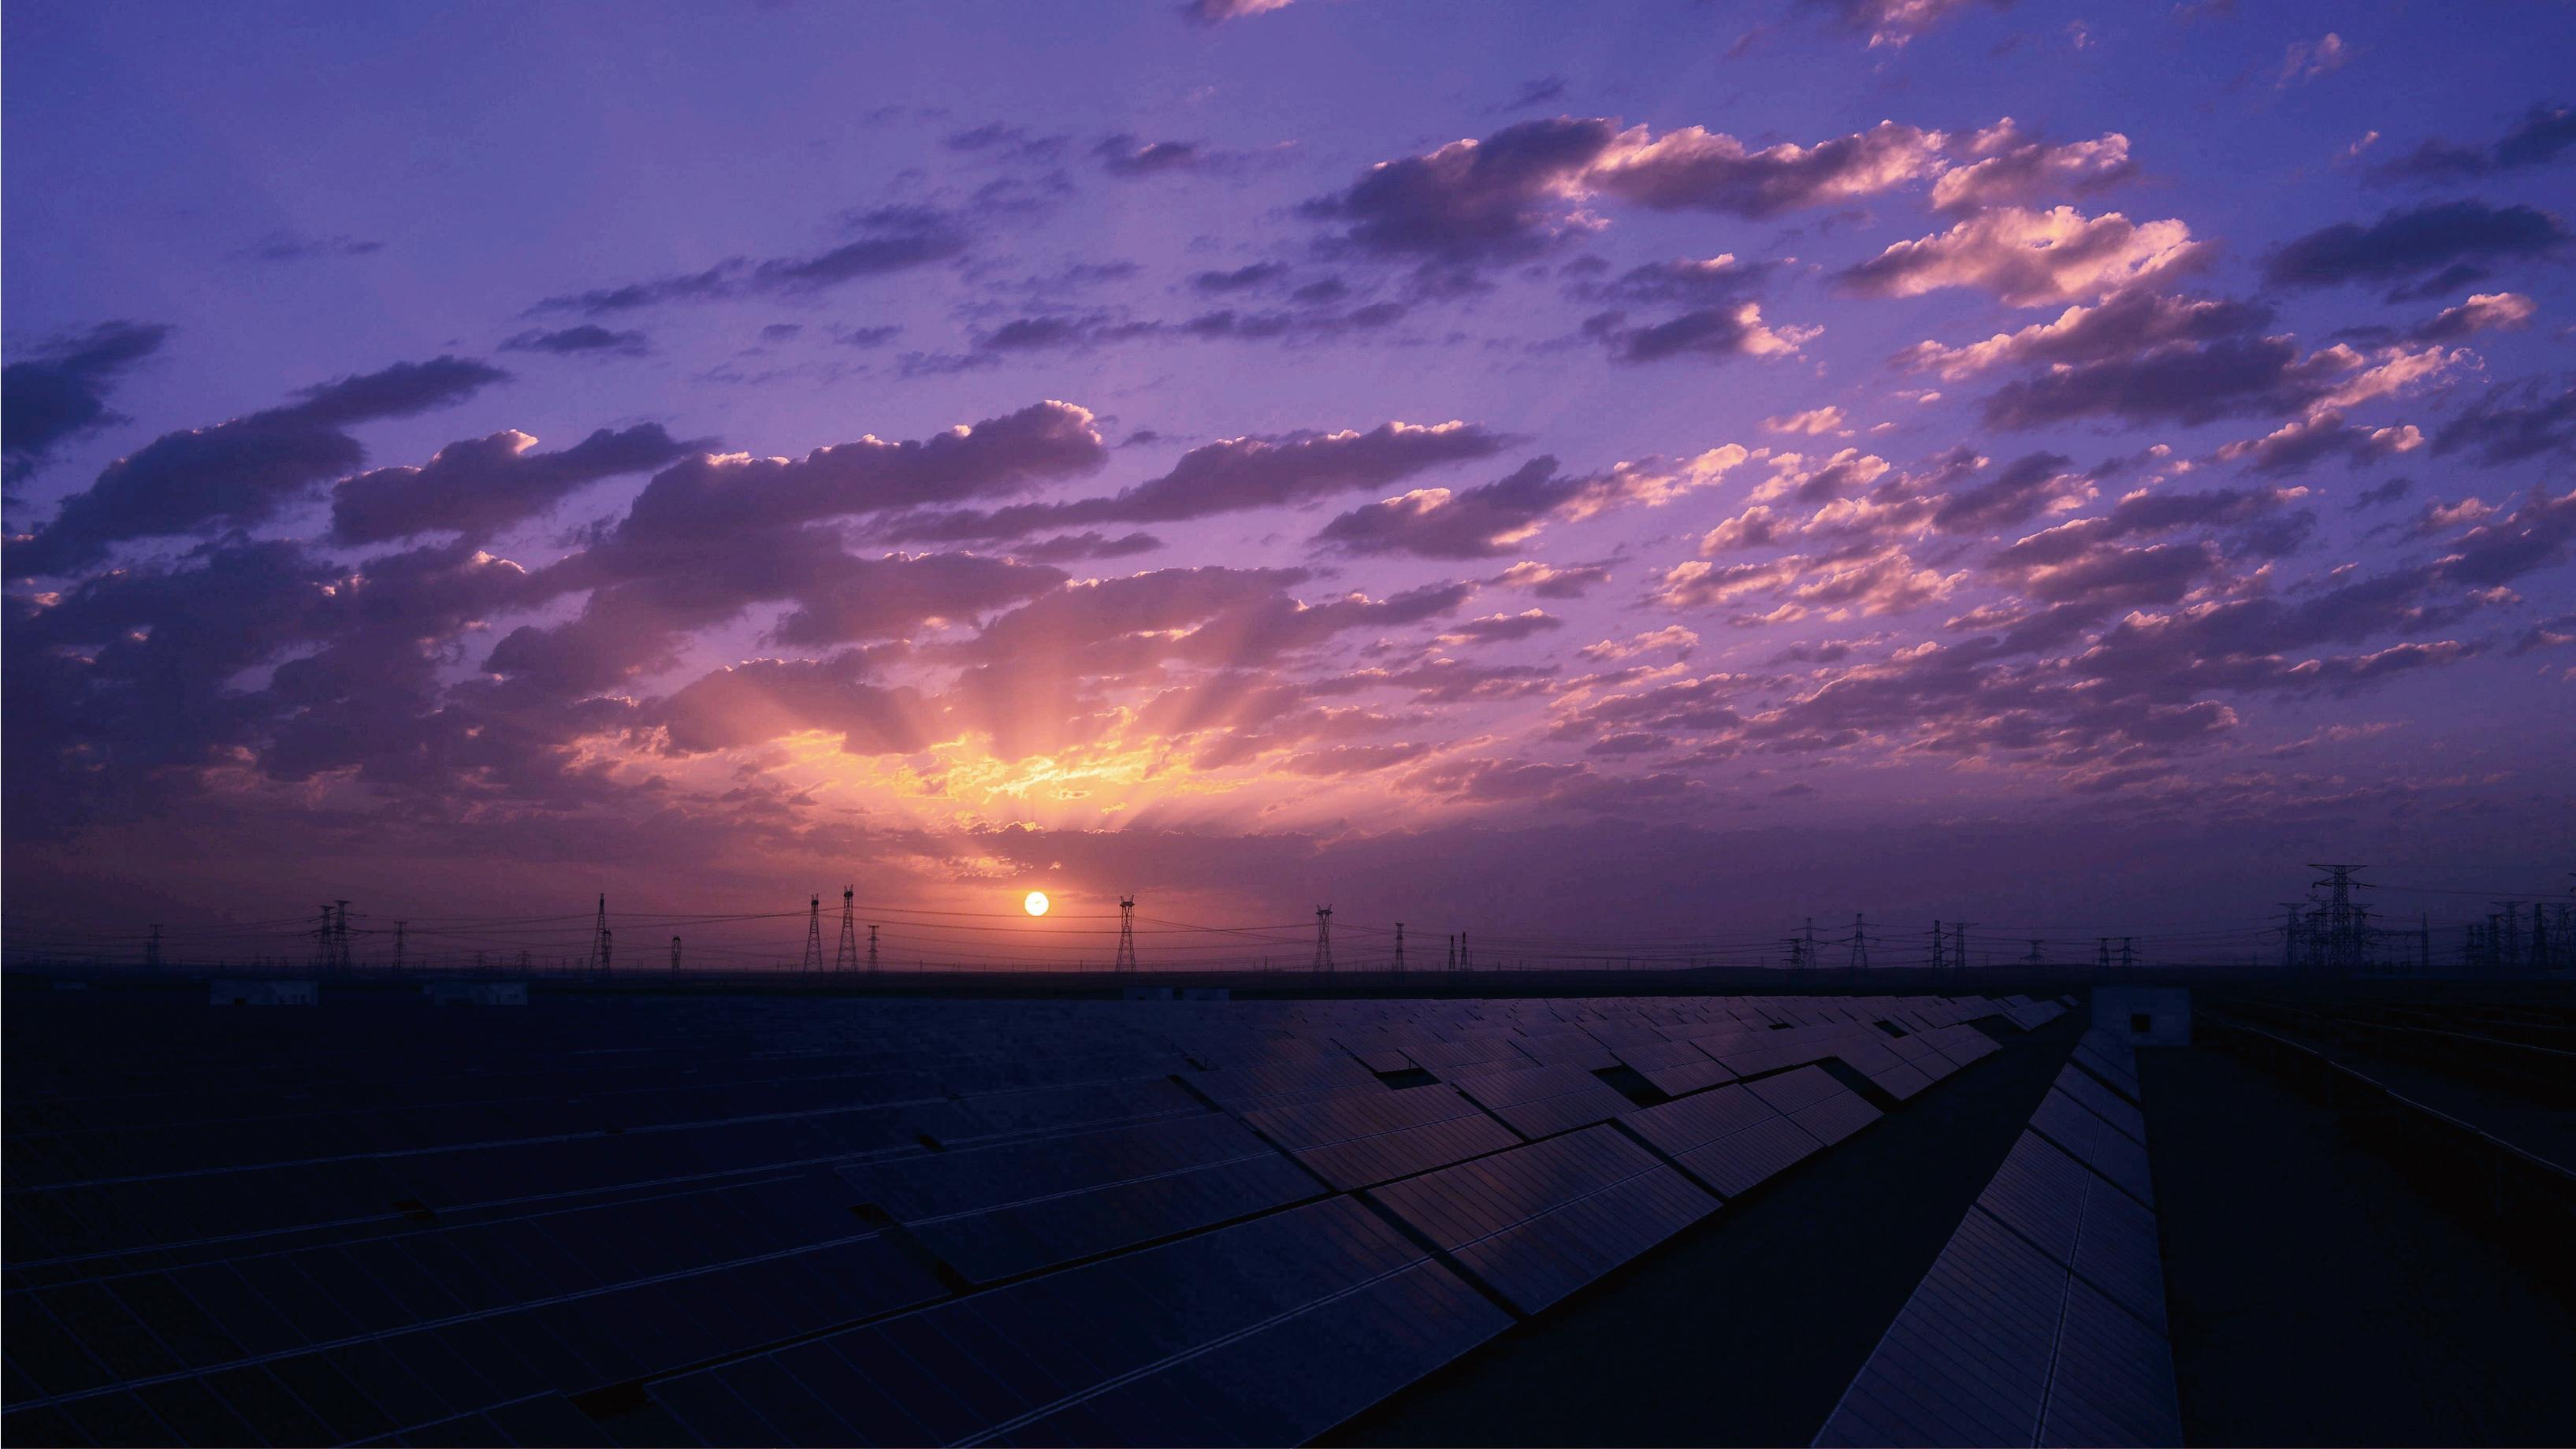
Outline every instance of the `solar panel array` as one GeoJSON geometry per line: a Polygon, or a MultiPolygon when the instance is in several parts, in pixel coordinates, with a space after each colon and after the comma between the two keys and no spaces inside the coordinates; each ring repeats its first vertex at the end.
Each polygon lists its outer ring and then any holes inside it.
{"type": "MultiPolygon", "coordinates": [[[[274,1017],[96,992],[8,1015],[4,1437],[11,1443],[1271,1443],[1307,1439],[1604,1275],[1995,1047],[1977,1021],[2003,1014],[1984,998],[1655,998],[1157,1003],[542,996],[524,1012],[432,1012],[365,998],[274,1017]]],[[[2067,1141],[2071,1161],[2114,1163],[2115,1147],[2067,1141]]]]}
{"type": "Polygon", "coordinates": [[[2125,1038],[2088,1034],[1997,1172],[1854,1380],[1814,1442],[1823,1445],[2174,1445],[2182,1435],[2166,1321],[2162,1266],[2134,1055],[2125,1038]]]}

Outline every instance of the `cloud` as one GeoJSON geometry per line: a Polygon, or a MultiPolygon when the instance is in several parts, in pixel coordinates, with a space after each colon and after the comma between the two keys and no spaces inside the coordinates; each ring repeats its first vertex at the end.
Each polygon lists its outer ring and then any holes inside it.
{"type": "Polygon", "coordinates": [[[2276,84],[2285,88],[2295,82],[2311,80],[2339,70],[2351,59],[2350,50],[2337,33],[2329,32],[2314,42],[2293,41],[2286,49],[2276,84]]]}
{"type": "Polygon", "coordinates": [[[251,250],[250,256],[260,261],[283,263],[317,259],[372,255],[384,249],[381,242],[339,234],[316,236],[281,231],[251,250]]]}
{"type": "Polygon", "coordinates": [[[2526,326],[2538,309],[2530,296],[2509,292],[2474,294],[2461,304],[2444,310],[2408,334],[2415,341],[2456,341],[2483,330],[2518,330],[2526,326]]]}
{"type": "Polygon", "coordinates": [[[1844,415],[1840,407],[1828,405],[1797,413],[1766,418],[1763,425],[1766,429],[1777,432],[1817,436],[1847,432],[1844,415]]]}
{"type": "Polygon", "coordinates": [[[1185,18],[1198,23],[1212,25],[1227,21],[1272,13],[1287,8],[1295,0],[1191,0],[1181,8],[1185,18]]]}
{"type": "Polygon", "coordinates": [[[539,440],[515,429],[447,445],[423,467],[389,467],[358,474],[338,483],[333,496],[332,539],[345,546],[379,543],[427,532],[452,530],[475,542],[543,513],[577,489],[605,478],[657,468],[680,456],[689,446],[671,438],[660,424],[643,424],[620,431],[598,430],[577,446],[551,453],[532,452],[539,440]]]}
{"type": "Polygon", "coordinates": [[[883,207],[858,216],[851,224],[855,239],[818,253],[762,259],[728,258],[700,271],[543,298],[530,313],[567,312],[596,317],[676,302],[727,300],[752,295],[813,293],[865,277],[895,273],[954,259],[967,251],[968,238],[956,217],[919,207],[883,207]]]}
{"type": "Polygon", "coordinates": [[[1597,195],[1658,211],[1698,211],[1760,219],[1798,209],[1860,199],[1935,176],[1943,169],[1942,134],[1886,121],[1866,131],[1805,146],[1788,142],[1756,149],[1728,135],[1690,126],[1656,136],[1645,126],[1622,129],[1608,118],[1561,117],[1516,123],[1482,139],[1457,140],[1424,155],[1379,162],[1345,190],[1304,203],[1302,215],[1348,225],[1341,239],[1361,251],[1450,263],[1487,263],[1529,256],[1557,237],[1594,230],[1601,222],[1584,208],[1597,195]]]}
{"type": "Polygon", "coordinates": [[[1942,168],[1943,135],[1883,120],[1866,131],[1806,146],[1786,142],[1756,150],[1729,135],[1689,126],[1653,138],[1643,126],[1619,134],[1584,179],[1591,188],[1656,211],[1706,211],[1758,220],[1799,209],[1861,199],[1934,176],[1942,168]]]}
{"type": "Polygon", "coordinates": [[[2043,212],[2008,206],[1984,211],[1937,235],[1891,245],[1879,256],[1844,270],[1836,279],[1846,289],[1864,296],[1908,297],[1947,287],[1971,287],[1990,292],[2009,305],[2031,306],[2096,298],[2202,264],[2210,253],[2206,244],[2193,241],[2184,222],[2171,220],[2134,224],[2116,211],[2089,218],[2066,206],[2043,212]]]}
{"type": "Polygon", "coordinates": [[[1533,607],[1516,614],[1493,614],[1455,624],[1437,636],[1435,642],[1450,647],[1518,641],[1564,627],[1564,620],[1533,607]]]}
{"type": "Polygon", "coordinates": [[[1095,530],[1076,534],[1061,535],[1015,546],[1012,551],[1016,556],[1031,562],[1056,563],[1084,559],[1106,559],[1130,556],[1163,548],[1163,541],[1154,535],[1139,531],[1112,538],[1095,530]]]}
{"type": "Polygon", "coordinates": [[[2258,332],[2272,319],[2270,309],[2252,303],[2166,295],[2144,286],[2119,290],[2095,306],[2070,306],[2057,318],[1954,349],[1926,340],[1898,356],[1899,365],[1933,372],[1949,380],[1959,380],[1999,366],[2026,364],[2080,365],[2129,358],[2172,342],[2200,342],[2258,332]]]}
{"type": "Polygon", "coordinates": [[[1524,560],[1511,565],[1494,581],[1498,586],[1528,590],[1537,597],[1563,599],[1583,597],[1590,589],[1609,580],[1609,569],[1602,565],[1576,565],[1560,567],[1541,562],[1524,560]]]}
{"type": "Polygon", "coordinates": [[[2123,180],[2134,171],[2126,135],[2107,132],[2097,140],[2050,145],[2024,134],[2009,116],[1972,135],[1956,150],[1973,159],[1941,175],[1930,193],[1935,210],[1956,212],[2030,203],[2086,194],[2123,180]]]}
{"type": "Polygon", "coordinates": [[[2060,364],[2049,371],[2009,383],[1988,398],[1982,411],[1988,425],[2021,430],[2088,416],[2117,418],[2134,425],[2158,421],[2199,424],[2230,416],[2287,416],[2345,407],[2402,390],[2452,367],[2462,356],[2439,348],[2392,347],[2368,354],[2340,345],[2301,355],[2293,338],[2236,336],[2206,342],[2170,341],[2137,355],[2078,365],[2060,364]]]}
{"type": "Polygon", "coordinates": [[[37,350],[34,356],[8,363],[0,373],[0,482],[13,486],[28,477],[64,442],[122,419],[107,406],[107,399],[130,368],[159,350],[171,330],[165,326],[110,321],[83,334],[55,339],[37,350]]]}
{"type": "Polygon", "coordinates": [[[2554,161],[2576,146],[2576,108],[2539,102],[2532,107],[2494,143],[2476,148],[2428,138],[2417,149],[2373,168],[2373,179],[2387,181],[2442,182],[2477,178],[2554,161]]]}
{"type": "Polygon", "coordinates": [[[1658,323],[1627,326],[1627,313],[1614,311],[1595,315],[1584,322],[1584,331],[1607,346],[1613,362],[1646,363],[1687,356],[1719,360],[1740,356],[1772,357],[1794,354],[1800,346],[1822,333],[1819,327],[1790,327],[1776,330],[1765,324],[1759,303],[1745,302],[1737,305],[1697,309],[1658,323]]]}
{"type": "MultiPolygon", "coordinates": [[[[1802,0],[1808,6],[1832,11],[1847,28],[1867,35],[1870,48],[1900,48],[1946,18],[1966,10],[1981,0],[1802,0]]],[[[2009,4],[2011,0],[1982,0],[1997,10],[2009,4]]]]}
{"type": "Polygon", "coordinates": [[[2434,453],[2441,456],[2468,450],[2486,464],[2497,465],[2555,453],[2576,452],[2576,383],[2561,379],[2554,397],[2541,379],[2534,378],[2494,388],[2435,433],[2434,453]]]}
{"type": "Polygon", "coordinates": [[[649,338],[641,331],[613,331],[595,324],[586,323],[563,329],[522,331],[501,343],[502,350],[540,352],[562,355],[602,355],[642,356],[650,352],[649,338]]]}
{"type": "Polygon", "coordinates": [[[1356,488],[1381,486],[1433,467],[1490,456],[1504,447],[1505,437],[1482,427],[1455,420],[1435,425],[1389,422],[1369,431],[1227,439],[1190,449],[1169,472],[1112,496],[1061,503],[1024,504],[989,512],[927,513],[899,522],[892,530],[896,537],[960,540],[1016,538],[1044,529],[1114,523],[1174,522],[1244,510],[1292,505],[1356,488]]]}
{"type": "Polygon", "coordinates": [[[677,690],[650,712],[651,721],[663,729],[667,751],[678,756],[741,748],[808,731],[840,736],[840,750],[853,755],[908,754],[927,748],[939,728],[934,709],[912,688],[880,686],[869,681],[866,657],[861,651],[847,651],[819,660],[755,659],[708,673],[677,690]]]}
{"type": "Polygon", "coordinates": [[[2062,455],[2040,451],[2015,460],[1987,482],[1951,494],[1936,508],[1931,521],[1941,532],[1978,533],[2022,523],[2043,512],[2060,512],[2089,500],[2095,493],[2091,480],[2069,470],[2070,460],[2062,455]]]}
{"type": "Polygon", "coordinates": [[[90,488],[67,499],[52,523],[29,538],[12,541],[8,571],[12,576],[59,573],[96,563],[118,541],[262,524],[322,482],[357,467],[365,450],[344,430],[359,423],[414,415],[458,403],[508,375],[479,361],[443,356],[308,388],[293,403],[206,428],[166,434],[105,468],[90,488]]]}
{"type": "Polygon", "coordinates": [[[2556,216],[2521,205],[2493,208],[2481,202],[2462,200],[2388,213],[2367,227],[2353,222],[2337,223],[2303,235],[2276,250],[2265,262],[2265,279],[2279,286],[2312,287],[2350,283],[2399,284],[2394,297],[2450,289],[2486,275],[2488,261],[2551,255],[2565,249],[2570,233],[2556,216]],[[2402,284],[2434,274],[2411,289],[2402,284]]]}

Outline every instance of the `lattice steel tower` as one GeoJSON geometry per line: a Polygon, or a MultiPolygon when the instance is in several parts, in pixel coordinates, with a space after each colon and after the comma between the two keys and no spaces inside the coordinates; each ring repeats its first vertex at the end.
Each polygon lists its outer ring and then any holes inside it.
{"type": "Polygon", "coordinates": [[[1334,969],[1330,938],[1330,919],[1334,909],[1328,904],[1315,908],[1318,930],[1312,969],[1319,973],[1331,973],[1334,969]]]}
{"type": "Polygon", "coordinates": [[[835,973],[856,969],[858,964],[855,930],[854,903],[854,886],[845,886],[843,900],[844,906],[833,968],[835,973]]]}
{"type": "Polygon", "coordinates": [[[1112,970],[1117,973],[1134,973],[1137,967],[1133,928],[1135,897],[1123,894],[1119,898],[1121,926],[1112,970]]]}
{"type": "Polygon", "coordinates": [[[806,972],[819,972],[822,968],[822,940],[820,932],[819,894],[809,899],[809,930],[800,969],[806,972]]]}

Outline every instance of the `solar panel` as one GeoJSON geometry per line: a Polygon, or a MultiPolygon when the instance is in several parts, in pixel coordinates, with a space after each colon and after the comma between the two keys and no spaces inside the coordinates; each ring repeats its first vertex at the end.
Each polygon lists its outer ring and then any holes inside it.
{"type": "Polygon", "coordinates": [[[2074,1159],[2036,1134],[2024,1131],[1975,1203],[2029,1240],[2055,1261],[2064,1263],[2072,1260],[2080,1224],[2085,1186],[2090,1174],[2074,1159]]]}
{"type": "Polygon", "coordinates": [[[2145,1126],[2142,1111],[2071,1065],[2061,1070],[2053,1084],[2055,1089],[2065,1094],[2132,1141],[2145,1143],[2145,1126]]]}
{"type": "Polygon", "coordinates": [[[1558,1065],[1481,1073],[1456,1079],[1456,1087],[1526,1137],[1536,1138],[1611,1119],[1629,1111],[1633,1103],[1588,1071],[1576,1066],[1558,1065]]]}
{"type": "Polygon", "coordinates": [[[1336,1188],[1347,1191],[1417,1173],[1516,1145],[1520,1139],[1452,1088],[1439,1086],[1376,1094],[1356,1095],[1248,1113],[1243,1120],[1281,1145],[1336,1188]]]}
{"type": "Polygon", "coordinates": [[[2160,1329],[2151,1329],[2079,1280],[2070,1285],[2056,1349],[2055,1367],[2037,1441],[2040,1445],[2177,1445],[2183,1440],[2170,1346],[2160,1329]]]}
{"type": "Polygon", "coordinates": [[[1621,1119],[1622,1125],[1668,1156],[1675,1157],[1749,1127],[1781,1119],[1780,1112],[1744,1086],[1728,1086],[1630,1113],[1621,1119]]]}
{"type": "Polygon", "coordinates": [[[1931,1086],[1934,1080],[1911,1063],[1901,1061],[1886,1069],[1870,1075],[1872,1083],[1900,1101],[1908,1100],[1931,1086]]]}
{"type": "Polygon", "coordinates": [[[1878,1109],[1847,1089],[1838,1088],[1835,1093],[1788,1114],[1790,1120],[1826,1145],[1837,1143],[1880,1119],[1882,1115],[1878,1109]]]}
{"type": "Polygon", "coordinates": [[[2112,1128],[2063,1092],[2051,1088],[2033,1118],[2031,1126],[2078,1160],[2151,1208],[2153,1204],[2151,1168],[2146,1148],[2112,1128]]]}
{"type": "Polygon", "coordinates": [[[1823,1147],[1824,1143],[1789,1118],[1782,1117],[1754,1125],[1678,1156],[1674,1161],[1694,1178],[1727,1198],[1739,1196],[1823,1147]]]}
{"type": "Polygon", "coordinates": [[[1717,1208],[1714,1201],[1612,1128],[1598,1126],[1369,1191],[1383,1203],[1525,1313],[1535,1313],[1717,1208]]]}
{"type": "Polygon", "coordinates": [[[1640,1073],[1659,1090],[1676,1097],[1734,1080],[1733,1073],[1694,1045],[1685,1041],[1636,1042],[1616,1049],[1618,1060],[1640,1073]]]}
{"type": "Polygon", "coordinates": [[[1747,1089],[1780,1112],[1791,1113],[1847,1091],[1831,1075],[1816,1067],[1808,1066],[1774,1076],[1748,1082],[1747,1089]]]}
{"type": "Polygon", "coordinates": [[[1820,1445],[2029,1445],[2037,1434],[2065,1289],[2066,1272],[1987,1215],[1971,1210],[1875,1348],[1813,1442],[1820,1445]]]}
{"type": "Polygon", "coordinates": [[[973,1282],[986,1282],[1204,1226],[1316,1195],[1315,1179],[1228,1117],[1204,1115],[842,1169],[853,1189],[877,1204],[973,1282]]]}

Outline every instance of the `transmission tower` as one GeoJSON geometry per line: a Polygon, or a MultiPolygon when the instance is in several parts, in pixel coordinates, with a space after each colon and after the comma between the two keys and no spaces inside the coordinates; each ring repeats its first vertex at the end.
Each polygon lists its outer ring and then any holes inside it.
{"type": "Polygon", "coordinates": [[[1395,930],[1393,970],[1400,975],[1405,969],[1404,942],[1404,923],[1396,922],[1395,930]]]}
{"type": "Polygon", "coordinates": [[[1462,971],[1473,971],[1472,950],[1469,933],[1462,930],[1458,935],[1459,955],[1459,966],[1462,971]]]}
{"type": "Polygon", "coordinates": [[[162,963],[162,924],[155,923],[150,926],[150,937],[146,948],[145,965],[148,969],[157,969],[162,963]]]}
{"type": "Polygon", "coordinates": [[[1447,970],[1455,972],[1458,968],[1458,939],[1456,934],[1452,933],[1447,938],[1447,970]]]}
{"type": "Polygon", "coordinates": [[[2097,961],[2097,971],[2102,974],[2107,975],[2110,969],[2110,937],[2101,937],[2099,941],[2099,953],[2097,961]]]}
{"type": "Polygon", "coordinates": [[[1788,949],[1788,968],[1794,972],[1800,970],[1805,966],[1804,951],[1804,942],[1800,937],[1793,935],[1782,940],[1788,949]]]}
{"type": "Polygon", "coordinates": [[[2518,967],[2521,961],[2520,901],[2506,901],[2493,903],[2500,907],[2502,914],[2502,930],[2499,939],[2500,956],[2498,964],[2509,970],[2518,967]]]}
{"type": "Polygon", "coordinates": [[[2042,965],[2042,941],[2038,938],[2031,938],[2029,943],[2030,949],[2027,961],[2028,965],[2035,967],[2042,965]]]}
{"type": "Polygon", "coordinates": [[[1815,935],[1814,919],[1810,916],[1805,918],[1805,948],[1803,962],[1804,966],[1813,967],[1820,962],[1815,935]]]}
{"type": "Polygon", "coordinates": [[[1330,938],[1329,926],[1333,908],[1328,905],[1316,907],[1315,913],[1318,929],[1315,952],[1312,969],[1318,973],[1331,973],[1334,969],[1330,938]]]}
{"type": "Polygon", "coordinates": [[[845,885],[843,900],[844,906],[833,966],[834,973],[856,969],[858,964],[855,934],[854,899],[854,886],[845,885]]]}
{"type": "Polygon", "coordinates": [[[809,900],[809,931],[801,967],[805,972],[819,972],[822,968],[822,943],[819,920],[819,894],[809,900]]]}
{"type": "Polygon", "coordinates": [[[332,906],[327,902],[320,905],[318,923],[314,932],[315,944],[314,965],[317,972],[327,971],[331,963],[334,916],[332,906]]]}
{"type": "Polygon", "coordinates": [[[611,970],[611,938],[605,907],[605,898],[603,892],[598,898],[594,930],[594,938],[589,966],[592,970],[603,973],[611,970]]]}
{"type": "Polygon", "coordinates": [[[2336,863],[2310,863],[2310,867],[2327,872],[2327,878],[2312,883],[2312,888],[2323,888],[2329,892],[2326,904],[2326,964],[2333,974],[2347,976],[2357,973],[2361,952],[2359,922],[2353,911],[2354,872],[2365,867],[2336,863]]]}
{"type": "Polygon", "coordinates": [[[872,923],[869,927],[866,970],[870,975],[874,974],[878,968],[878,925],[872,923]]]}
{"type": "Polygon", "coordinates": [[[1121,924],[1119,938],[1113,962],[1113,973],[1134,973],[1137,969],[1133,927],[1135,899],[1132,895],[1122,894],[1119,898],[1121,924]]]}
{"type": "Polygon", "coordinates": [[[2132,970],[2135,962],[2134,949],[2134,937],[2125,937],[2121,938],[2121,969],[2125,972],[2132,970]]]}
{"type": "Polygon", "coordinates": [[[1936,986],[1942,982],[1946,969],[1944,957],[1944,938],[1941,922],[1936,918],[1932,924],[1931,943],[1931,965],[1936,986]]]}
{"type": "Polygon", "coordinates": [[[675,976],[682,970],[682,938],[675,934],[670,938],[670,970],[675,976]]]}
{"type": "Polygon", "coordinates": [[[1968,973],[1969,961],[1965,932],[1969,923],[1953,921],[1952,925],[1955,945],[1954,957],[1957,971],[1964,977],[1968,973]]]}
{"type": "Polygon", "coordinates": [[[407,921],[397,920],[395,924],[395,931],[393,955],[393,971],[399,976],[406,968],[406,937],[407,921]]]}
{"type": "Polygon", "coordinates": [[[1856,912],[1851,945],[1850,966],[1855,975],[1866,972],[1869,966],[1864,916],[1856,912]]]}

